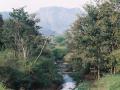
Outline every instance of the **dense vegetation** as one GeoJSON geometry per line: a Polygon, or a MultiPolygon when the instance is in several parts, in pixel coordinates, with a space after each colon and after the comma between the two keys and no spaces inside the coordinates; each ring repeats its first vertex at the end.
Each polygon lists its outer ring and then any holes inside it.
{"type": "Polygon", "coordinates": [[[65,54],[66,56],[67,50],[65,39],[65,36],[63,35],[57,35],[59,36],[55,36],[54,39],[53,37],[54,43],[55,44],[52,50],[53,56],[56,62],[57,61],[63,61],[64,59],[65,54]]]}
{"type": "Polygon", "coordinates": [[[67,38],[67,45],[69,53],[67,55],[69,59],[69,61],[72,67],[73,75],[78,82],[79,82],[84,79],[90,80],[99,79],[106,74],[115,74],[119,72],[120,64],[119,66],[120,60],[119,56],[120,46],[120,19],[119,4],[116,0],[116,3],[115,0],[109,1],[109,2],[105,0],[102,2],[99,0],[96,3],[96,5],[86,5],[85,9],[87,13],[86,16],[83,17],[79,16],[78,18],[71,27],[71,29],[66,32],[67,38]]]}
{"type": "Polygon", "coordinates": [[[52,57],[50,56],[52,55],[51,50],[52,52],[51,48],[48,47],[50,40],[50,38],[48,38],[42,35],[39,31],[41,27],[37,26],[37,24],[39,21],[39,19],[36,19],[35,15],[29,15],[26,11],[25,13],[24,8],[19,8],[21,9],[13,9],[13,12],[10,12],[10,18],[7,20],[3,20],[1,14],[0,17],[0,82],[4,84],[6,88],[15,89],[13,90],[18,90],[22,89],[27,90],[40,89],[58,85],[61,83],[62,78],[57,72],[56,66],[52,57]]]}
{"type": "Polygon", "coordinates": [[[24,11],[24,8],[17,9],[13,9],[10,13],[10,18],[4,21],[0,14],[0,90],[5,90],[9,89],[18,90],[53,90],[60,85],[63,81],[59,71],[60,67],[56,65],[60,63],[65,64],[68,69],[64,71],[70,72],[75,81],[80,85],[74,90],[94,90],[98,89],[103,90],[120,90],[120,79],[119,81],[120,75],[119,76],[120,68],[120,8],[119,0],[112,0],[108,1],[104,0],[97,0],[96,4],[92,5],[86,5],[85,9],[87,14],[84,16],[78,16],[77,20],[73,24],[69,30],[63,35],[52,37],[43,36],[40,32],[42,27],[38,26],[38,22],[40,22],[40,20],[36,18],[35,14],[30,15],[24,11]]]}

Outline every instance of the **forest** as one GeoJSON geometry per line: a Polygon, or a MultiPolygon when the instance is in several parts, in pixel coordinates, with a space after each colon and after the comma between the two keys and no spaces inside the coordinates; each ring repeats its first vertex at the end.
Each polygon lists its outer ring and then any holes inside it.
{"type": "Polygon", "coordinates": [[[23,9],[25,8],[14,9],[9,13],[10,17],[9,19],[3,19],[3,15],[0,15],[0,90],[120,90],[120,5],[119,0],[96,0],[95,4],[87,4],[84,8],[86,12],[86,16],[76,16],[77,18],[64,34],[47,36],[42,34],[40,31],[43,27],[38,25],[40,18],[36,18],[36,14],[30,14],[23,9]]]}

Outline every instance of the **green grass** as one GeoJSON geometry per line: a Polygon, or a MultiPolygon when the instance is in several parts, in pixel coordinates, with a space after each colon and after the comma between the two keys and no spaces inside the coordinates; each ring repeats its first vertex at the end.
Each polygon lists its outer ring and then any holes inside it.
{"type": "Polygon", "coordinates": [[[90,86],[90,82],[81,82],[83,83],[79,84],[78,88],[74,89],[77,90],[88,90],[90,86]]]}
{"type": "Polygon", "coordinates": [[[120,90],[120,75],[106,75],[106,76],[102,78],[99,80],[92,82],[86,82],[82,83],[78,86],[79,87],[74,90],[120,90]]]}
{"type": "Polygon", "coordinates": [[[1,83],[0,84],[0,90],[7,90],[5,86],[1,83]]]}

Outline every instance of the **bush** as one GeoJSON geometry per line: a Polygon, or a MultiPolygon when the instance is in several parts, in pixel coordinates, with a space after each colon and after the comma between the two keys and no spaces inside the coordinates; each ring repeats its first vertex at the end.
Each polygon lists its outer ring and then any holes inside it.
{"type": "Polygon", "coordinates": [[[35,82],[33,83],[37,82],[38,85],[44,87],[48,87],[52,85],[50,84],[60,84],[62,79],[62,78],[57,72],[56,67],[53,62],[54,61],[48,60],[44,60],[39,62],[35,65],[34,66],[32,69],[32,75],[33,77],[35,82]]]}
{"type": "Polygon", "coordinates": [[[67,51],[66,47],[61,46],[63,47],[59,46],[58,46],[56,47],[52,50],[53,56],[55,59],[56,60],[62,60],[63,59],[67,52],[67,51]]]}
{"type": "Polygon", "coordinates": [[[0,81],[5,82],[3,83],[7,86],[5,87],[17,89],[20,88],[20,84],[22,83],[20,83],[23,77],[23,73],[19,71],[16,69],[15,69],[8,67],[0,67],[0,81]]]}
{"type": "Polygon", "coordinates": [[[59,85],[61,82],[62,78],[57,72],[56,66],[55,66],[53,61],[50,59],[44,57],[40,57],[40,58],[37,63],[36,63],[32,65],[30,64],[33,63],[35,59],[34,57],[26,61],[17,59],[18,58],[14,58],[12,52],[6,51],[3,52],[0,52],[0,81],[2,81],[8,89],[9,88],[14,89],[16,90],[22,88],[26,90],[35,88],[48,87],[52,85],[52,84],[59,85]]]}

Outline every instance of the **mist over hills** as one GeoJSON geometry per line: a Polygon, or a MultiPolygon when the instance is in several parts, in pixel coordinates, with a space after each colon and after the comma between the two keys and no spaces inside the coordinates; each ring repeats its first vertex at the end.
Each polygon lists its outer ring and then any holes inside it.
{"type": "MultiPolygon", "coordinates": [[[[40,18],[40,22],[39,25],[43,27],[42,28],[40,31],[44,34],[46,35],[61,34],[66,31],[75,20],[76,20],[78,14],[79,15],[83,16],[85,15],[85,11],[83,9],[77,8],[72,8],[56,7],[43,7],[45,8],[41,8],[35,13],[38,19],[39,18],[40,18]]],[[[9,17],[9,12],[1,12],[1,15],[2,13],[4,19],[10,18],[9,17]]]]}

